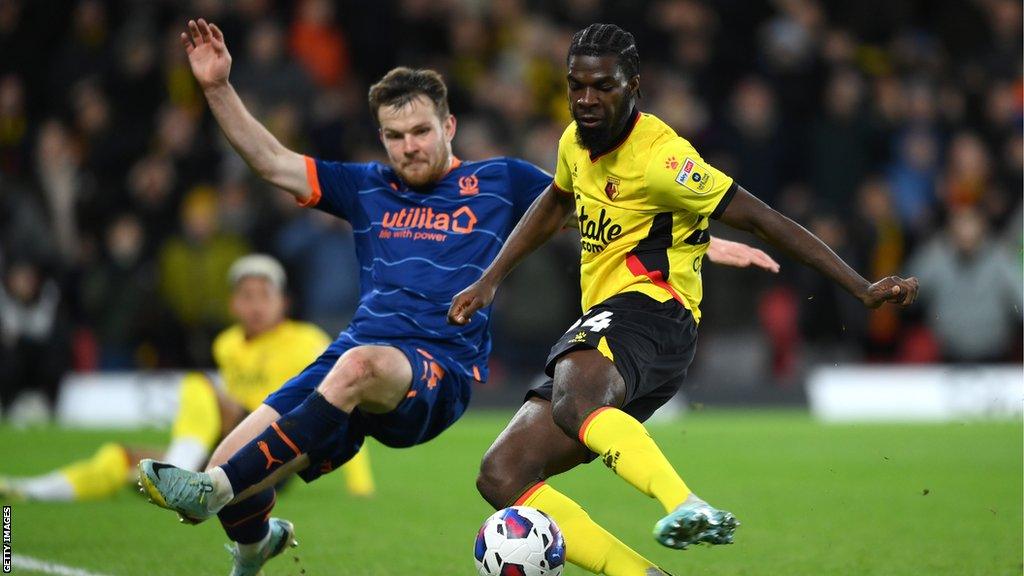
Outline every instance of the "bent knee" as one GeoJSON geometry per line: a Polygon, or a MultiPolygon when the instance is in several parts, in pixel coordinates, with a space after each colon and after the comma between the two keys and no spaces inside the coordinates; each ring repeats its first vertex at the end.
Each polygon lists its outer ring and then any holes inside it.
{"type": "Polygon", "coordinates": [[[357,385],[364,384],[377,378],[381,371],[377,355],[371,350],[364,347],[356,347],[343,354],[336,363],[332,373],[339,372],[344,374],[344,378],[337,379],[350,385],[357,385]]]}
{"type": "Polygon", "coordinates": [[[504,497],[504,491],[500,479],[481,468],[476,479],[476,487],[479,494],[490,504],[497,509],[502,508],[508,499],[504,497]]]}
{"type": "Polygon", "coordinates": [[[515,499],[526,489],[541,479],[541,470],[537,467],[531,466],[528,460],[510,457],[492,450],[487,453],[482,460],[476,482],[476,487],[481,496],[496,509],[511,505],[515,499]]]}
{"type": "Polygon", "coordinates": [[[404,399],[412,381],[412,368],[406,356],[396,348],[385,346],[361,346],[349,350],[340,357],[318,387],[318,391],[322,394],[334,405],[348,412],[357,406],[366,411],[373,413],[384,413],[392,410],[404,399]]]}
{"type": "Polygon", "coordinates": [[[560,359],[555,368],[552,396],[552,419],[563,432],[572,438],[577,438],[580,429],[587,417],[597,409],[607,406],[621,407],[625,400],[626,390],[625,384],[616,367],[596,350],[582,350],[570,354],[560,359]]]}
{"type": "Polygon", "coordinates": [[[379,369],[373,353],[362,348],[353,348],[341,356],[319,386],[320,392],[328,397],[358,400],[362,392],[376,379],[379,369]]]}
{"type": "Polygon", "coordinates": [[[592,410],[585,409],[574,398],[569,395],[562,395],[552,401],[552,418],[554,422],[565,434],[571,438],[577,438],[581,426],[586,418],[592,410]]]}

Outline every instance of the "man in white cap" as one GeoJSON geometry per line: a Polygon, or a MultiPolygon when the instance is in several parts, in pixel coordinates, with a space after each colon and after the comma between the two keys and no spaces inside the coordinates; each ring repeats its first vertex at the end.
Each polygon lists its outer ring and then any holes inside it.
{"type": "MultiPolygon", "coordinates": [[[[105,444],[92,456],[37,477],[0,480],[0,497],[46,501],[71,501],[94,500],[111,496],[135,478],[135,465],[141,458],[158,457],[184,469],[199,470],[205,465],[213,448],[249,413],[256,409],[270,393],[313,361],[330,343],[330,338],[316,325],[287,319],[286,274],[280,263],[268,255],[252,254],[238,259],[230,268],[228,278],[232,287],[230,308],[237,322],[220,333],[213,343],[213,352],[222,385],[218,385],[210,375],[200,372],[187,373],[181,382],[179,407],[172,429],[170,445],[165,450],[131,447],[115,442],[105,444]]],[[[343,467],[349,493],[366,497],[374,492],[374,484],[365,448],[343,467]]]]}

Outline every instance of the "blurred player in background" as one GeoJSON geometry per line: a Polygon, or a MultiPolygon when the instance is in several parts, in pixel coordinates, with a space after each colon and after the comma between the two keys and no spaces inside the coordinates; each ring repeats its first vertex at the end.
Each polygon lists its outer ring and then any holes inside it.
{"type": "MultiPolygon", "coordinates": [[[[198,372],[186,374],[180,386],[180,404],[172,428],[170,445],[163,451],[129,446],[112,442],[104,445],[92,456],[41,476],[0,480],[0,497],[44,501],[76,501],[101,499],[114,495],[128,483],[136,481],[135,464],[143,458],[158,457],[184,469],[201,470],[218,442],[285,381],[309,365],[331,341],[316,325],[286,319],[285,271],[274,258],[263,255],[250,255],[237,260],[230,269],[229,278],[232,288],[230,308],[238,323],[224,330],[213,343],[213,353],[223,387],[219,387],[208,375],[198,372]]],[[[373,479],[365,449],[344,466],[347,489],[353,495],[368,496],[374,493],[373,479]]]]}
{"type": "Polygon", "coordinates": [[[694,355],[702,294],[701,265],[710,240],[708,219],[719,219],[734,228],[751,232],[818,270],[872,309],[886,302],[910,304],[917,293],[917,280],[892,276],[871,284],[854,271],[815,236],[749,194],[729,177],[707,164],[690,144],[655,116],[639,112],[639,59],[633,36],[615,25],[594,24],[574,35],[568,54],[568,97],[573,120],[560,139],[554,183],[537,199],[481,278],[454,298],[448,318],[455,325],[467,325],[481,307],[489,306],[500,283],[520,261],[554,235],[574,212],[581,231],[581,280],[584,314],[551,349],[546,368],[550,380],[530,390],[523,406],[484,456],[477,487],[496,509],[515,504],[538,508],[553,517],[565,535],[567,559],[591,572],[617,576],[654,576],[666,573],[596,524],[578,504],[546,483],[545,479],[598,457],[617,475],[663,505],[666,515],[654,526],[654,537],[665,546],[682,549],[696,543],[731,544],[737,522],[732,514],[712,507],[690,491],[641,423],[678,392],[694,355]]]}
{"type": "MultiPolygon", "coordinates": [[[[390,163],[341,163],[309,158],[287,149],[251,116],[228,80],[232,61],[220,29],[202,20],[190,22],[182,40],[192,68],[214,116],[230,143],[259,176],[293,195],[299,203],[348,220],[353,226],[361,272],[361,302],[350,325],[316,362],[264,401],[215,451],[207,473],[194,473],[148,459],[140,463],[140,485],[155,504],[176,511],[186,522],[197,523],[216,514],[233,542],[234,576],[252,575],[295,540],[292,523],[269,516],[275,503],[273,485],[296,472],[309,483],[350,459],[368,435],[396,449],[428,442],[454,423],[467,408],[474,382],[486,381],[490,340],[487,308],[476,311],[478,322],[464,327],[447,324],[446,311],[456,291],[476,279],[497,253],[516,222],[551,181],[551,175],[525,161],[505,157],[465,163],[452,155],[451,144],[456,128],[456,118],[449,113],[446,87],[436,71],[395,68],[369,89],[369,104],[390,163]]],[[[727,244],[723,250],[733,262],[764,262],[743,245],[727,244]]]]}

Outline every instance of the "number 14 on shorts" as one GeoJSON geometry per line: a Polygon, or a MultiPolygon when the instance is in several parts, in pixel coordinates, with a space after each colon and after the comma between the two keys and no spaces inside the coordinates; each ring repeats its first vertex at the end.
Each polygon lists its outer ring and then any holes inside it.
{"type": "Polygon", "coordinates": [[[579,319],[575,324],[571,326],[567,332],[573,331],[578,328],[582,328],[587,329],[592,332],[600,332],[610,326],[613,312],[609,311],[602,311],[592,316],[584,321],[585,316],[579,319]]]}

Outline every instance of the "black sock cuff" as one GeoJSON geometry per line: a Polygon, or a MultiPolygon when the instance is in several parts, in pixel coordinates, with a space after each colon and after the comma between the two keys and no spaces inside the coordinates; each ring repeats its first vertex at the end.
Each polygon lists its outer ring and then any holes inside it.
{"type": "Polygon", "coordinates": [[[303,406],[318,417],[333,424],[340,425],[348,421],[349,414],[333,405],[318,391],[315,391],[303,401],[303,406]]]}
{"type": "Polygon", "coordinates": [[[271,488],[258,493],[247,499],[237,503],[227,505],[218,513],[218,517],[225,531],[231,540],[244,544],[249,544],[258,542],[266,535],[268,527],[268,519],[276,501],[275,489],[271,488]]]}

